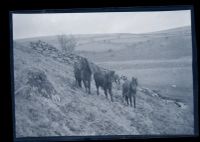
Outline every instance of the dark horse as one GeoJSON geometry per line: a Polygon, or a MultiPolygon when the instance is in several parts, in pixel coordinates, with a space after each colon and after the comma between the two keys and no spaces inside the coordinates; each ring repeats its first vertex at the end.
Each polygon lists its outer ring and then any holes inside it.
{"type": "Polygon", "coordinates": [[[131,107],[132,105],[132,96],[134,100],[134,108],[136,108],[136,95],[138,83],[137,78],[132,77],[132,80],[131,81],[127,80],[125,81],[122,87],[122,92],[123,100],[124,98],[127,103],[128,106],[129,104],[129,100],[130,102],[131,107]]]}
{"type": "Polygon", "coordinates": [[[115,72],[113,71],[105,71],[99,70],[94,73],[94,78],[97,90],[97,94],[99,95],[99,87],[102,87],[103,91],[104,89],[104,93],[106,97],[107,98],[108,98],[107,91],[109,92],[111,99],[112,102],[113,100],[112,87],[112,83],[114,79],[113,77],[114,77],[115,72]]]}
{"type": "Polygon", "coordinates": [[[86,92],[90,93],[89,94],[91,93],[90,89],[91,79],[92,72],[87,59],[86,58],[82,58],[78,61],[80,62],[75,62],[74,67],[74,72],[76,83],[76,85],[77,83],[79,87],[82,87],[81,83],[83,80],[84,87],[85,85],[86,92]]]}
{"type": "Polygon", "coordinates": [[[74,72],[76,84],[77,85],[80,87],[82,87],[81,80],[82,82],[81,73],[81,66],[80,62],[75,62],[74,65],[74,72]]]}

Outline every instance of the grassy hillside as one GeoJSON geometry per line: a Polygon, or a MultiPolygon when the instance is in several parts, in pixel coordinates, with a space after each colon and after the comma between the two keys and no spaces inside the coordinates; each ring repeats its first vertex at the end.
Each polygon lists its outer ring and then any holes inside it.
{"type": "Polygon", "coordinates": [[[42,49],[40,48],[33,49],[27,44],[31,41],[30,39],[25,41],[17,41],[14,45],[14,58],[15,102],[16,135],[18,137],[51,136],[68,136],[91,135],[132,135],[159,134],[163,135],[168,134],[182,134],[193,134],[193,113],[187,105],[182,102],[161,97],[155,92],[143,86],[139,86],[136,103],[137,108],[135,109],[127,106],[122,102],[121,91],[114,85],[113,93],[114,95],[114,102],[106,99],[102,90],[99,96],[96,95],[96,90],[94,85],[94,81],[92,81],[92,91],[91,95],[85,93],[85,89],[76,88],[74,81],[73,68],[73,63],[79,56],[74,54],[64,55],[55,47],[42,49]]]}

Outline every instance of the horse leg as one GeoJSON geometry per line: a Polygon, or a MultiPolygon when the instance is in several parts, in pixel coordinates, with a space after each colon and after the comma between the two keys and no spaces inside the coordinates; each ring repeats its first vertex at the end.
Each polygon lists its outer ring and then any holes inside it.
{"type": "Polygon", "coordinates": [[[100,86],[96,85],[97,91],[97,95],[99,95],[99,87],[100,86]]]}
{"type": "Polygon", "coordinates": [[[77,88],[78,84],[78,81],[75,77],[75,85],[77,88]]]}
{"type": "Polygon", "coordinates": [[[107,89],[104,88],[104,93],[106,97],[107,100],[108,98],[107,93],[107,89]]]}
{"type": "Polygon", "coordinates": [[[130,101],[130,105],[132,108],[132,95],[130,93],[129,97],[130,101]]]}
{"type": "Polygon", "coordinates": [[[136,98],[135,93],[133,97],[134,101],[134,108],[136,108],[136,98]]]}
{"type": "Polygon", "coordinates": [[[88,86],[89,94],[91,94],[91,83],[92,82],[88,81],[88,86]]]}
{"type": "Polygon", "coordinates": [[[78,79],[78,83],[79,87],[81,87],[82,89],[81,79],[78,79]]]}
{"type": "Polygon", "coordinates": [[[112,89],[110,87],[109,92],[111,99],[112,103],[113,102],[113,98],[112,89]]]}
{"type": "Polygon", "coordinates": [[[87,81],[85,80],[83,80],[84,86],[87,94],[87,81]]]}
{"type": "Polygon", "coordinates": [[[125,96],[125,100],[126,100],[128,107],[129,105],[128,98],[129,97],[125,96]]]}
{"type": "Polygon", "coordinates": [[[86,81],[86,91],[89,95],[90,92],[89,91],[89,81],[86,81]]]}
{"type": "Polygon", "coordinates": [[[125,99],[125,93],[123,89],[122,91],[122,103],[124,103],[125,99]]]}

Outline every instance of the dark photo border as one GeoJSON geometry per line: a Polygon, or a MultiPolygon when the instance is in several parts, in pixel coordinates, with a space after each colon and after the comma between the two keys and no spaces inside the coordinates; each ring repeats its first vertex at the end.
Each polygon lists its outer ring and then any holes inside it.
{"type": "MultiPolygon", "coordinates": [[[[146,4],[138,4],[136,1],[135,5],[131,4],[126,5],[126,4],[115,3],[115,4],[108,3],[107,7],[106,2],[102,4],[92,5],[94,6],[88,5],[89,6],[82,5],[81,7],[81,2],[76,4],[72,2],[66,7],[56,4],[54,9],[51,2],[48,6],[45,6],[45,2],[38,6],[37,5],[37,0],[30,3],[35,3],[31,6],[29,6],[19,5],[24,1],[22,1],[14,6],[7,6],[5,11],[4,16],[9,25],[6,26],[2,33],[6,32],[5,36],[1,36],[4,35],[0,33],[0,38],[3,37],[1,40],[6,44],[1,45],[5,47],[3,49],[5,52],[4,56],[7,60],[3,63],[6,64],[6,76],[4,85],[5,87],[2,94],[6,92],[9,96],[4,99],[3,107],[8,106],[7,108],[3,110],[3,114],[9,114],[2,117],[6,120],[3,126],[4,136],[4,140],[7,141],[13,140],[17,142],[29,142],[42,141],[40,142],[49,141],[76,141],[99,140],[132,140],[130,139],[139,140],[164,140],[168,141],[168,140],[180,138],[189,139],[193,139],[199,136],[199,127],[198,93],[198,50],[197,29],[199,29],[196,23],[197,19],[197,13],[195,8],[193,4],[189,4],[185,3],[181,4],[172,4],[166,3],[162,5],[160,4],[152,4],[147,2],[143,2],[146,4]],[[194,128],[195,130],[194,135],[142,135],[136,136],[132,135],[112,136],[114,135],[106,136],[73,136],[51,137],[40,137],[16,138],[15,133],[14,96],[14,91],[13,58],[13,52],[12,21],[12,13],[63,13],[67,12],[72,13],[103,12],[113,12],[150,11],[164,11],[166,10],[191,10],[191,17],[192,25],[191,23],[192,35],[192,42],[193,64],[192,62],[193,70],[193,81],[194,103],[194,128]]],[[[1,26],[4,27],[3,23],[1,26]]]]}

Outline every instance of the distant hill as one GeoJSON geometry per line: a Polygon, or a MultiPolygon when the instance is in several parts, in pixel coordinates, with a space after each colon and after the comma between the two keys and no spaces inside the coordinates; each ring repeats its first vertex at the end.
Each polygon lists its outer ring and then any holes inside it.
{"type": "MultiPolygon", "coordinates": [[[[175,59],[185,57],[191,57],[192,55],[192,41],[190,27],[181,27],[183,28],[179,28],[173,29],[157,32],[145,34],[131,35],[125,35],[121,36],[121,38],[115,38],[108,40],[104,43],[99,41],[99,46],[95,43],[85,44],[84,47],[85,47],[87,51],[77,51],[77,53],[90,59],[94,61],[116,61],[121,60],[119,61],[128,60],[142,60],[146,59],[151,60],[157,59],[155,60],[164,59],[175,59]],[[95,50],[96,49],[94,48],[99,48],[100,46],[102,50],[95,50]],[[87,49],[92,48],[94,49],[93,51],[87,49]]],[[[85,48],[80,48],[83,49],[85,48]]]]}
{"type": "MultiPolygon", "coordinates": [[[[73,35],[77,41],[77,45],[75,49],[77,54],[84,56],[94,61],[116,61],[121,60],[119,61],[127,60],[156,59],[156,60],[163,59],[173,59],[185,57],[192,57],[192,46],[191,27],[187,26],[185,27],[181,27],[167,30],[141,34],[122,33],[104,34],[87,34],[73,35]]],[[[42,37],[35,37],[33,38],[19,39],[15,41],[24,45],[29,45],[30,41],[34,41],[41,40],[47,42],[55,47],[60,51],[60,46],[57,39],[57,36],[46,36],[42,37]]]]}
{"type": "Polygon", "coordinates": [[[152,32],[148,34],[174,34],[178,35],[183,34],[191,34],[191,26],[183,26],[185,27],[181,27],[169,29],[160,31],[152,32]]]}

